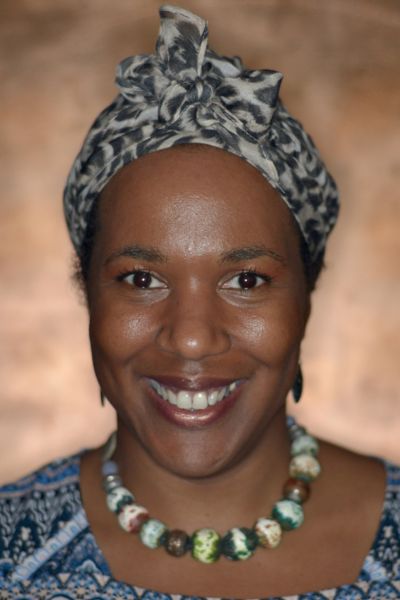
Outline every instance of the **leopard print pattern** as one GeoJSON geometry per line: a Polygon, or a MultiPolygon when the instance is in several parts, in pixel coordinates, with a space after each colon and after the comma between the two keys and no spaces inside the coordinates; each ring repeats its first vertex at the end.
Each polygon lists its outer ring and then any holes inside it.
{"type": "Polygon", "coordinates": [[[247,70],[239,59],[220,56],[208,48],[208,27],[203,19],[183,9],[166,5],[160,8],[161,25],[155,54],[131,56],[117,66],[116,82],[120,92],[115,100],[101,112],[90,129],[69,175],[64,192],[64,205],[67,224],[72,241],[78,254],[85,234],[88,215],[97,197],[114,174],[126,164],[145,154],[180,144],[195,143],[209,145],[226,150],[242,158],[257,168],[280,194],[295,218],[306,241],[312,259],[316,260],[323,255],[328,235],[336,221],[338,212],[338,195],[335,183],[326,169],[312,140],[297,121],[289,114],[278,97],[282,74],[271,70],[247,70]]]}

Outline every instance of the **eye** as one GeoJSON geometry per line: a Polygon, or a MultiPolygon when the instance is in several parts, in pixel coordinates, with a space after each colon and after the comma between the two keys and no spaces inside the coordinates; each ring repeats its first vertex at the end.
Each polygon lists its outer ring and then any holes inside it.
{"type": "Polygon", "coordinates": [[[165,284],[152,274],[151,272],[143,270],[136,270],[119,276],[118,279],[127,283],[134,287],[141,289],[155,289],[166,288],[165,284]]]}
{"type": "Polygon", "coordinates": [[[268,275],[260,274],[254,271],[244,271],[237,275],[236,275],[226,282],[223,287],[226,289],[249,290],[260,286],[268,282],[271,282],[272,278],[268,275]]]}

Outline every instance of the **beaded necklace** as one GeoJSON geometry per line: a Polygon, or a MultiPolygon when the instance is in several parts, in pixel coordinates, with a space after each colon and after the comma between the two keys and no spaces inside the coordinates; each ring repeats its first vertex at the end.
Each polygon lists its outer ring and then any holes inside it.
{"type": "Polygon", "coordinates": [[[242,527],[234,527],[221,537],[212,527],[196,530],[191,536],[182,530],[170,529],[158,519],[151,518],[147,509],[137,503],[135,497],[124,485],[119,474],[118,466],[112,459],[116,446],[116,431],[111,435],[105,446],[102,465],[103,486],[106,493],[106,500],[109,510],[117,515],[120,526],[129,533],[138,533],[142,543],[149,548],[153,549],[163,546],[170,555],[180,557],[189,551],[194,559],[207,564],[213,563],[222,555],[231,560],[246,560],[252,556],[257,547],[276,548],[281,542],[282,532],[298,528],[305,521],[302,505],[310,495],[310,483],[319,475],[321,468],[316,458],[319,449],[317,440],[309,434],[289,416],[287,420],[291,446],[291,458],[289,468],[289,478],[283,487],[283,498],[276,502],[269,517],[259,517],[252,528],[242,527]]]}

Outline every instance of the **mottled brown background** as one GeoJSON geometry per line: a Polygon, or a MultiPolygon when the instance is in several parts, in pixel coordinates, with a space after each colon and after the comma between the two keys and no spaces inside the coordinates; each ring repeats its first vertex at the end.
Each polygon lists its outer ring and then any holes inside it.
{"type": "MultiPolygon", "coordinates": [[[[400,274],[399,127],[400,87],[399,83],[400,13],[398,0],[181,0],[181,4],[209,19],[212,44],[225,54],[241,54],[250,67],[267,66],[284,71],[283,97],[315,138],[340,185],[343,203],[340,223],[332,239],[325,272],[318,291],[303,354],[306,387],[303,401],[296,412],[318,434],[364,452],[382,455],[400,461],[400,274]]],[[[101,442],[114,424],[112,410],[100,408],[88,350],[86,313],[70,281],[71,250],[64,227],[61,206],[61,193],[66,172],[91,120],[113,96],[113,67],[125,55],[152,50],[158,26],[156,13],[159,2],[148,0],[0,0],[1,133],[0,160],[1,191],[0,212],[1,345],[0,350],[0,479],[4,481],[26,472],[53,457],[101,442]]]]}

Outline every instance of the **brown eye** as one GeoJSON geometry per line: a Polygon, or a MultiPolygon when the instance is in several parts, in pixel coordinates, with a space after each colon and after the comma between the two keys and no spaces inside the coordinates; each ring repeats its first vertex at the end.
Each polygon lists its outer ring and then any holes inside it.
{"type": "Polygon", "coordinates": [[[155,289],[166,288],[166,285],[151,273],[152,272],[141,270],[137,270],[120,276],[119,279],[131,285],[132,287],[140,289],[155,289]]]}
{"type": "Polygon", "coordinates": [[[273,280],[269,275],[265,274],[261,274],[254,271],[243,271],[230,279],[224,283],[223,288],[241,291],[245,291],[262,286],[264,284],[269,283],[273,280]]]}
{"type": "Polygon", "coordinates": [[[238,277],[238,282],[239,286],[243,289],[250,289],[257,286],[259,278],[255,273],[249,272],[242,272],[238,277]]]}
{"type": "Polygon", "coordinates": [[[133,275],[132,282],[134,286],[141,288],[149,288],[151,285],[152,281],[152,277],[150,273],[145,271],[138,271],[133,275]]]}

